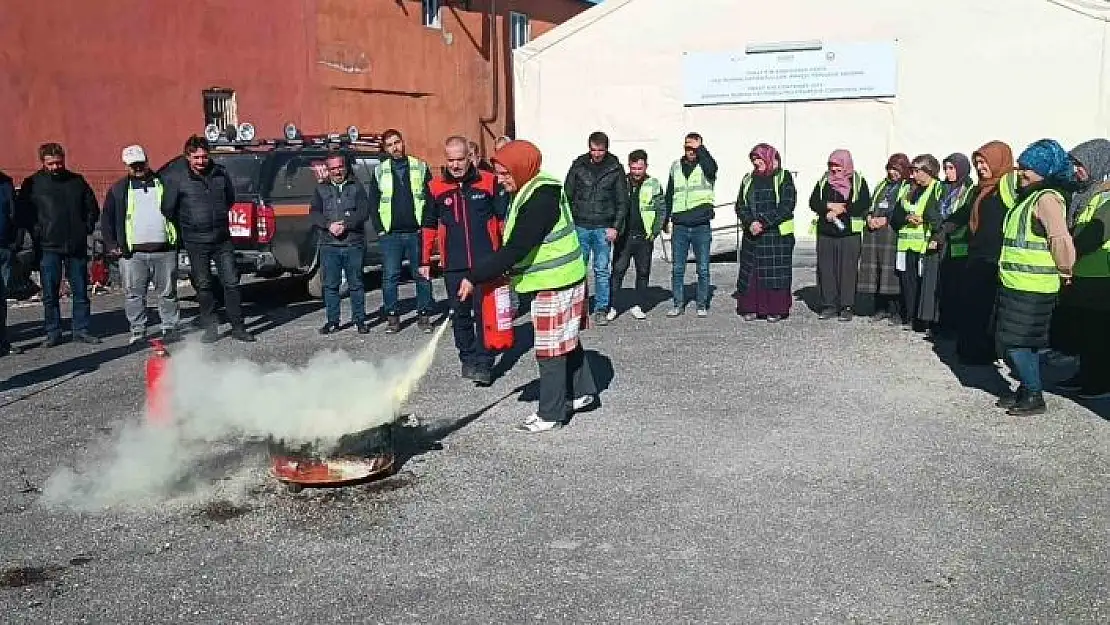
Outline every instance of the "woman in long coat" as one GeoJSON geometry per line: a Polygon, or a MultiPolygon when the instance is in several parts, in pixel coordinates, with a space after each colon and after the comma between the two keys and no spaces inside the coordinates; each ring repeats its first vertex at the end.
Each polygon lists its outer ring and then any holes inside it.
{"type": "Polygon", "coordinates": [[[926,254],[924,258],[918,318],[928,326],[927,332],[931,337],[935,334],[954,334],[956,313],[959,300],[955,293],[955,286],[960,272],[967,263],[963,257],[953,257],[948,235],[955,231],[956,226],[944,223],[965,201],[974,184],[970,177],[971,161],[962,153],[953,153],[942,161],[943,173],[937,202],[928,209],[932,212],[925,220],[938,225],[931,233],[926,254]]]}
{"type": "Polygon", "coordinates": [[[901,152],[890,156],[886,164],[886,177],[878,183],[873,193],[871,208],[866,215],[862,241],[862,249],[859,267],[858,291],[862,305],[873,314],[872,319],[877,322],[888,319],[894,324],[898,325],[900,287],[896,267],[897,234],[890,223],[895,207],[909,189],[911,170],[909,157],[901,152]]]}
{"type": "Polygon", "coordinates": [[[737,313],[747,320],[764,317],[770,322],[776,322],[788,315],[792,301],[791,292],[792,258],[795,241],[793,224],[796,201],[796,191],[791,174],[782,169],[780,156],[776,149],[764,142],[753,148],[749,156],[754,170],[744,177],[735,207],[738,218],[743,228],[743,239],[738,259],[739,268],[737,282],[737,313]]]}

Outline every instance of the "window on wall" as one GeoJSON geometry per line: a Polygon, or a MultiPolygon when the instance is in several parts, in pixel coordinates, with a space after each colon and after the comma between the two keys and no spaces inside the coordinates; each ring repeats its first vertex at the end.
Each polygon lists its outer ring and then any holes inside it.
{"type": "Polygon", "coordinates": [[[515,49],[526,44],[530,41],[530,24],[528,16],[526,14],[515,12],[510,12],[510,36],[511,48],[515,49]]]}
{"type": "Polygon", "coordinates": [[[221,130],[229,126],[234,126],[238,124],[237,109],[234,90],[222,88],[212,88],[203,91],[205,125],[214,124],[221,130]]]}
{"type": "Polygon", "coordinates": [[[422,0],[423,25],[430,28],[440,28],[440,0],[422,0]]]}

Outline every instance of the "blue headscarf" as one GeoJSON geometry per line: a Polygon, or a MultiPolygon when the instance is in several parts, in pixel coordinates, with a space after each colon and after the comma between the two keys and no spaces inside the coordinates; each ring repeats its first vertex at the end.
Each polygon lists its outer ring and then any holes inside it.
{"type": "Polygon", "coordinates": [[[1050,139],[1041,139],[1028,146],[1020,155],[1017,161],[1019,167],[1031,170],[1043,177],[1047,183],[1051,183],[1070,185],[1075,183],[1075,174],[1072,161],[1068,153],[1057,141],[1050,139]]]}

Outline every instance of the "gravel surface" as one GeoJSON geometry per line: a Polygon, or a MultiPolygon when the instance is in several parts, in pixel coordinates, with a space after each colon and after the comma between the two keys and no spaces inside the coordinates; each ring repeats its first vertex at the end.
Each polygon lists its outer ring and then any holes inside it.
{"type": "MultiPolygon", "coordinates": [[[[409,407],[420,425],[399,431],[404,463],[394,477],[368,486],[289,493],[265,475],[263,457],[251,449],[208,498],[173,501],[146,512],[68,513],[44,509],[36,491],[55,470],[97,459],[126,423],[141,420],[144,352],[129,349],[118,295],[94,298],[95,329],[112,333],[100,347],[65,344],[0,360],[0,620],[4,623],[802,623],[1110,623],[1110,402],[1084,406],[1052,394],[1047,416],[1013,419],[993,407],[996,372],[950,369],[920,336],[863,320],[820,322],[800,299],[784,323],[743,322],[732,311],[733,263],[718,263],[712,272],[718,289],[709,318],[666,319],[664,302],[640,323],[626,315],[584,337],[606,389],[599,410],[579,415],[564,430],[538,435],[515,434],[511,428],[535,407],[519,397],[534,396],[535,364],[528,353],[489,390],[462,381],[449,337],[409,407]]],[[[255,345],[221,341],[214,349],[260,361],[304,362],[321,347],[341,347],[367,360],[413,351],[427,339],[411,326],[399,335],[315,334],[324,317],[318,303],[298,302],[287,284],[251,288],[250,324],[261,333],[255,345]]],[[[40,307],[14,309],[9,322],[18,341],[36,344],[40,307]]],[[[794,288],[813,285],[813,270],[801,262],[794,288]]],[[[669,265],[659,263],[652,283],[669,283],[669,265]]]]}

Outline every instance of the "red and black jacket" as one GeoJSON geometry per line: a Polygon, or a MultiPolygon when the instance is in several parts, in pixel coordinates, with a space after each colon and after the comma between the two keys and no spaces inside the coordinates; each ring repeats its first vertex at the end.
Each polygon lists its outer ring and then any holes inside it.
{"type": "Polygon", "coordinates": [[[445,171],[430,182],[429,187],[433,205],[424,212],[421,265],[430,265],[432,253],[438,243],[441,267],[446,271],[466,271],[501,246],[502,230],[509,203],[508,193],[497,183],[494,175],[470,166],[463,178],[455,178],[445,171]]]}

